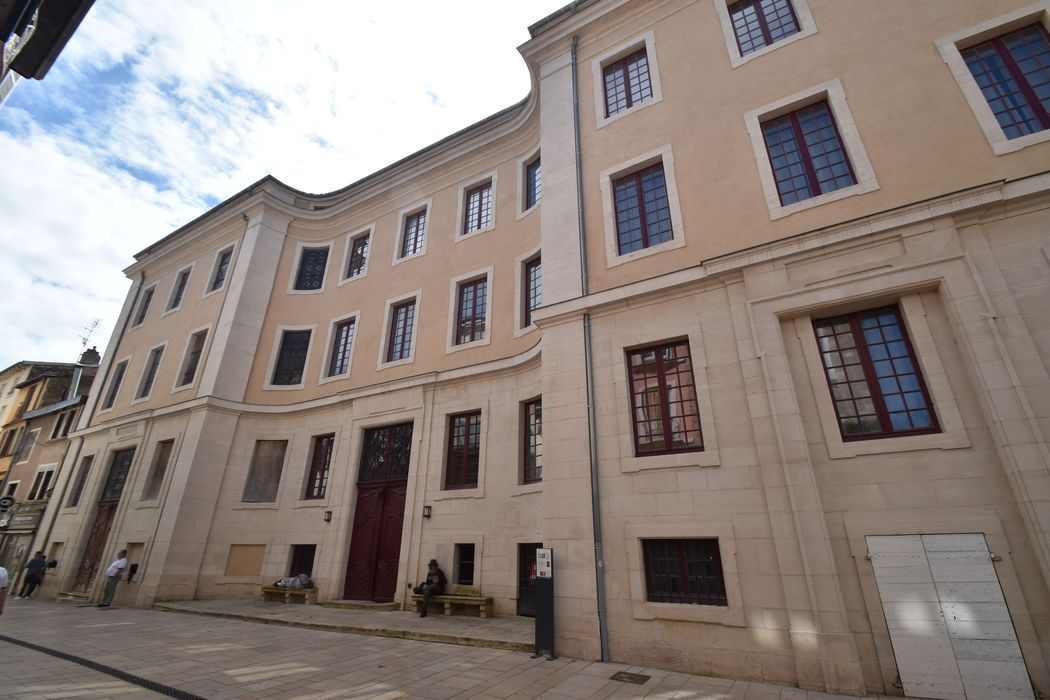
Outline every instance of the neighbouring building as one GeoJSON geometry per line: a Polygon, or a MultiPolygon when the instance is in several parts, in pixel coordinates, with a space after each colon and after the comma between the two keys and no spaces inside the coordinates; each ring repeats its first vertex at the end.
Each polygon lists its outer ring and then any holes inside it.
{"type": "Polygon", "coordinates": [[[46,592],[96,596],[106,560],[125,546],[139,574],[119,591],[119,603],[144,606],[163,599],[258,597],[260,584],[300,571],[311,572],[322,598],[401,602],[435,556],[456,583],[494,596],[500,616],[531,613],[535,548],[553,547],[558,653],[853,693],[882,693],[944,698],[1029,697],[1050,693],[1050,375],[1050,2],[954,0],[849,5],[833,0],[583,0],[539,21],[520,50],[533,80],[526,100],[336,192],[313,196],[266,177],[141,252],[125,273],[133,283],[53,489],[50,536],[36,543],[66,552],[46,592]]]}
{"type": "Polygon", "coordinates": [[[4,0],[0,5],[0,106],[21,79],[43,79],[93,4],[93,0],[4,0]]]}

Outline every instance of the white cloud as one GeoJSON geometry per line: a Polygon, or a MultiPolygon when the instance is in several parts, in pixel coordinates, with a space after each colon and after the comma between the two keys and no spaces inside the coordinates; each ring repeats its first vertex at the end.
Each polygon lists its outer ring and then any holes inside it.
{"type": "Polygon", "coordinates": [[[108,337],[129,284],[120,271],[136,252],[268,173],[299,189],[320,192],[335,190],[522,98],[529,89],[528,72],[515,47],[527,39],[527,26],[563,5],[563,0],[522,3],[496,3],[479,1],[371,3],[235,0],[170,3],[157,0],[98,0],[44,82],[23,82],[0,111],[0,247],[0,368],[21,359],[72,360],[77,355],[81,327],[100,317],[100,347],[108,337]]]}

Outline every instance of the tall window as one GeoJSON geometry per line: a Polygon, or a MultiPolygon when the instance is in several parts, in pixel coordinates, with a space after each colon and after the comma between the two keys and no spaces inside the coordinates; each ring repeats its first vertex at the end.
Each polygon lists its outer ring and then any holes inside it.
{"type": "Polygon", "coordinates": [[[478,478],[480,451],[480,435],[481,411],[449,416],[448,450],[447,455],[445,489],[475,488],[478,483],[478,478]]]}
{"type": "Polygon", "coordinates": [[[636,455],[703,450],[703,442],[691,360],[687,341],[679,341],[627,352],[632,395],[632,407],[636,455]]]}
{"type": "Polygon", "coordinates": [[[41,468],[36,474],[27,499],[28,501],[43,500],[49,496],[49,489],[55,469],[53,465],[45,468],[41,468]]]}
{"type": "Polygon", "coordinates": [[[761,125],[781,204],[787,205],[856,184],[856,179],[827,101],[822,101],[765,122],[761,125]]]}
{"type": "Polygon", "coordinates": [[[646,50],[644,48],[605,66],[603,70],[604,87],[606,106],[606,117],[616,114],[652,97],[652,91],[646,50]]]}
{"type": "Polygon", "coordinates": [[[363,483],[390,480],[399,480],[407,478],[410,466],[413,426],[412,422],[407,423],[366,429],[363,438],[358,482],[363,483]]]}
{"type": "Polygon", "coordinates": [[[422,252],[425,243],[426,221],[427,211],[424,209],[406,217],[402,239],[401,253],[399,257],[405,257],[417,254],[422,252]]]}
{"type": "Polygon", "coordinates": [[[22,434],[21,441],[12,459],[12,463],[16,464],[23,463],[29,460],[33,449],[39,435],[40,430],[27,430],[22,434]]]}
{"type": "Polygon", "coordinates": [[[327,376],[331,377],[345,374],[349,371],[353,340],[355,331],[356,319],[351,319],[338,323],[334,328],[332,345],[327,376]]]}
{"type": "Polygon", "coordinates": [[[744,0],[729,5],[729,11],[741,56],[746,55],[796,33],[799,31],[799,23],[790,0],[744,0]]]}
{"type": "Polygon", "coordinates": [[[272,502],[276,500],[283,467],[285,453],[287,446],[287,440],[256,440],[247,478],[242,496],[242,502],[272,502]]]}
{"type": "Polygon", "coordinates": [[[463,344],[483,339],[485,335],[485,329],[487,298],[487,277],[460,284],[458,290],[457,318],[456,325],[456,344],[463,344]]]}
{"type": "Polygon", "coordinates": [[[542,481],[543,453],[542,424],[542,399],[536,399],[523,404],[523,416],[524,420],[523,431],[523,483],[529,483],[542,481]]]}
{"type": "Polygon", "coordinates": [[[939,431],[927,389],[897,308],[893,306],[815,321],[814,326],[824,368],[834,404],[842,437],[847,440],[939,431]]]}
{"type": "Polygon", "coordinates": [[[454,547],[455,569],[455,583],[459,585],[474,586],[475,559],[475,543],[457,543],[454,547]]]}
{"type": "Polygon", "coordinates": [[[275,385],[297,385],[302,383],[311,337],[311,330],[283,331],[271,384],[275,385]]]}
{"type": "Polygon", "coordinates": [[[334,446],[335,438],[334,434],[314,436],[309,472],[308,470],[304,499],[321,499],[325,497],[334,446]]]}
{"type": "Polygon", "coordinates": [[[672,224],[663,164],[659,163],[628,175],[617,178],[613,181],[613,193],[616,216],[618,251],[622,255],[666,242],[673,239],[672,224]]]}
{"type": "Polygon", "coordinates": [[[0,456],[6,456],[11,455],[14,447],[17,443],[15,439],[18,433],[17,427],[4,432],[2,443],[0,443],[0,456]]]}
{"type": "Polygon", "coordinates": [[[525,178],[524,209],[527,210],[536,205],[540,200],[542,192],[541,167],[541,161],[538,155],[534,160],[528,163],[525,167],[525,178]]]}
{"type": "Polygon", "coordinates": [[[301,252],[298,269],[293,289],[301,291],[321,289],[323,285],[329,250],[328,246],[318,248],[304,248],[301,252]]]}
{"type": "Polygon", "coordinates": [[[386,361],[391,362],[410,358],[412,349],[412,339],[416,306],[416,300],[411,300],[394,306],[391,311],[391,319],[388,339],[387,356],[386,361]]]}
{"type": "Polygon", "coordinates": [[[466,192],[465,198],[464,224],[462,233],[465,235],[475,231],[492,227],[493,204],[492,195],[492,182],[489,181],[466,192]]]}
{"type": "Polygon", "coordinates": [[[51,439],[59,439],[67,437],[75,421],[77,410],[75,409],[67,412],[60,413],[57,418],[51,435],[51,439]]]}
{"type": "Polygon", "coordinates": [[[701,539],[643,539],[642,543],[646,580],[647,600],[652,602],[727,606],[726,589],[717,538],[701,539]]]}
{"type": "Polygon", "coordinates": [[[1006,137],[1010,139],[1045,130],[1050,128],[1050,39],[1045,28],[1040,22],[991,39],[961,51],[963,57],[1006,137]]]}
{"type": "Polygon", "coordinates": [[[164,347],[152,348],[147,359],[147,363],[139,386],[135,398],[142,399],[147,397],[151,394],[163,353],[164,347]]]}
{"type": "Polygon", "coordinates": [[[93,461],[93,456],[86,456],[81,461],[79,469],[76,474],[72,489],[67,500],[66,507],[75,507],[79,504],[93,461]]]}
{"type": "Polygon", "coordinates": [[[349,260],[345,277],[348,279],[363,274],[367,263],[370,240],[370,234],[365,234],[357,237],[352,240],[349,260]]]}
{"type": "Polygon", "coordinates": [[[179,376],[178,386],[186,386],[193,383],[207,335],[207,330],[194,333],[191,337],[179,376]]]}
{"type": "Polygon", "coordinates": [[[524,278],[525,282],[523,292],[524,296],[523,303],[523,327],[527,327],[532,324],[532,313],[542,304],[541,283],[541,258],[538,256],[524,264],[524,278]]]}
{"type": "Polygon", "coordinates": [[[179,308],[182,302],[191,272],[191,269],[185,269],[178,272],[171,293],[166,310],[169,311],[179,308]]]}
{"type": "Polygon", "coordinates": [[[132,325],[134,327],[142,324],[147,316],[156,288],[155,286],[144,290],[132,325]]]}
{"type": "Polygon", "coordinates": [[[172,450],[174,445],[174,440],[165,440],[157,443],[148,475],[141,496],[141,500],[145,501],[157,499],[165,477],[171,457],[172,450]]]}
{"type": "Polygon", "coordinates": [[[233,248],[228,248],[220,253],[216,261],[211,281],[208,288],[209,291],[215,291],[221,289],[224,284],[232,257],[233,252],[233,248]]]}
{"type": "Polygon", "coordinates": [[[102,406],[103,410],[112,408],[126,372],[129,360],[125,360],[120,362],[116,365],[105,397],[102,406]]]}

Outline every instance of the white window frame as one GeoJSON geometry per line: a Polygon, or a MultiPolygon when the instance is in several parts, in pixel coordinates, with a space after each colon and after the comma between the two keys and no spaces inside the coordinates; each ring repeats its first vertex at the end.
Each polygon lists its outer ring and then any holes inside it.
{"type": "Polygon", "coordinates": [[[373,256],[375,239],[374,236],[376,224],[374,223],[367,227],[357,231],[357,233],[348,234],[344,248],[344,254],[339,274],[339,281],[336,286],[341,286],[355,280],[362,279],[367,276],[369,265],[373,256]],[[354,241],[363,238],[368,238],[368,252],[365,258],[365,263],[361,272],[353,276],[346,276],[352,252],[354,241]]]}
{"type": "Polygon", "coordinates": [[[542,202],[543,197],[542,190],[543,173],[541,148],[538,144],[537,146],[521,157],[516,162],[517,170],[518,184],[517,188],[518,200],[516,207],[516,220],[520,220],[530,214],[538,208],[542,202]],[[538,158],[541,160],[540,171],[541,193],[535,204],[531,207],[525,209],[526,189],[528,184],[526,175],[528,165],[538,158]]]}
{"type": "Polygon", "coordinates": [[[960,50],[1030,24],[1041,23],[1050,33],[1050,0],[1041,0],[954,33],[934,42],[955,80],[995,155],[1004,155],[1050,140],[1050,128],[1013,139],[1006,137],[961,54],[960,50]]]}
{"type": "Polygon", "coordinates": [[[515,259],[515,286],[514,290],[515,300],[514,329],[514,337],[519,337],[527,333],[537,330],[538,326],[533,322],[527,326],[522,325],[525,305],[528,301],[524,298],[525,290],[525,265],[534,258],[542,255],[540,245],[515,259]]]}
{"type": "Polygon", "coordinates": [[[164,354],[168,341],[165,340],[150,347],[146,352],[144,364],[140,371],[140,373],[130,405],[134,405],[142,402],[149,401],[157,385],[160,374],[160,369],[163,362],[164,354]],[[152,353],[159,348],[160,350],[160,358],[158,362],[157,375],[153,378],[153,383],[147,394],[140,396],[152,353]]]}
{"type": "Polygon", "coordinates": [[[592,80],[595,103],[596,128],[600,129],[616,121],[662,101],[662,89],[655,45],[655,36],[652,30],[607,50],[592,60],[592,80]],[[652,92],[652,97],[610,116],[605,116],[606,106],[604,78],[604,68],[611,63],[637,51],[642,48],[646,50],[649,75],[652,92]]]}
{"type": "Polygon", "coordinates": [[[494,267],[488,266],[456,277],[450,280],[450,291],[448,324],[445,353],[450,354],[463,350],[490,345],[492,336],[492,306],[494,267]],[[459,304],[459,291],[462,283],[481,279],[483,276],[486,282],[485,334],[481,339],[461,344],[456,344],[457,327],[459,304]]]}
{"type": "Polygon", "coordinates": [[[52,463],[39,466],[34,474],[33,481],[30,492],[27,495],[26,502],[42,500],[42,493],[35,493],[36,498],[33,498],[34,492],[32,490],[36,483],[37,477],[46,472],[50,472],[51,476],[48,481],[47,488],[44,489],[45,493],[49,489],[53,490],[54,486],[54,480],[58,465],[57,463],[52,463]]]}
{"type": "Polygon", "coordinates": [[[458,243],[495,229],[497,224],[497,199],[498,191],[497,186],[498,170],[494,170],[489,173],[474,178],[460,184],[458,197],[459,207],[456,227],[454,233],[454,242],[458,243]],[[491,191],[490,203],[491,209],[491,223],[487,226],[465,233],[463,232],[465,221],[466,193],[485,184],[487,181],[490,185],[491,191]]]}
{"type": "Polygon", "coordinates": [[[714,0],[714,4],[719,20],[729,55],[732,68],[736,68],[764,55],[816,33],[817,28],[808,4],[808,0],[790,0],[799,25],[799,31],[795,34],[780,40],[746,55],[741,55],[728,7],[737,0],[714,0]]]}
{"type": "Polygon", "coordinates": [[[264,381],[263,389],[277,391],[299,390],[304,388],[309,366],[309,362],[317,334],[317,324],[309,325],[278,325],[275,332],[268,365],[264,381]],[[277,385],[271,383],[284,333],[288,331],[308,331],[312,332],[308,346],[300,383],[293,385],[277,385]]]}
{"type": "Polygon", "coordinates": [[[426,255],[430,233],[432,208],[432,198],[428,198],[401,209],[398,214],[394,239],[395,243],[391,265],[395,266],[404,262],[422,257],[426,255]],[[425,211],[425,222],[422,247],[419,252],[401,257],[400,252],[403,246],[404,231],[406,218],[421,211],[425,211]]]}
{"type": "Polygon", "coordinates": [[[348,379],[352,370],[354,353],[358,344],[360,325],[360,309],[329,319],[327,334],[324,347],[325,353],[322,359],[320,375],[317,384],[322,385],[330,382],[348,379]],[[337,325],[350,320],[354,320],[354,336],[351,342],[346,373],[329,376],[328,371],[335,338],[334,332],[337,325]]]}
{"type": "Polygon", "coordinates": [[[332,262],[333,240],[315,243],[301,241],[297,242],[293,266],[287,284],[286,293],[292,295],[307,295],[324,293],[326,287],[332,262]],[[321,285],[318,289],[301,290],[295,289],[295,284],[302,261],[302,255],[306,249],[316,250],[321,249],[327,249],[327,254],[325,268],[322,278],[321,285]]]}
{"type": "Polygon", "coordinates": [[[112,373],[107,377],[108,381],[101,391],[98,415],[113,411],[117,405],[120,392],[123,388],[130,366],[132,355],[128,355],[113,363],[112,367],[114,371],[122,364],[126,364],[120,383],[114,393],[114,400],[112,405],[108,407],[104,406],[113,381],[113,375],[112,373]]]}
{"type": "Polygon", "coordinates": [[[155,282],[142,289],[137,301],[132,317],[132,324],[128,330],[130,331],[141,327],[145,322],[148,317],[148,314],[156,297],[156,293],[160,282],[155,282]],[[145,301],[147,292],[152,292],[147,306],[144,313],[142,308],[145,301]],[[143,316],[141,321],[136,320],[140,314],[143,316]]]}
{"type": "Polygon", "coordinates": [[[181,268],[176,272],[165,308],[162,317],[176,312],[181,309],[184,302],[189,291],[189,286],[196,260],[188,265],[181,268]],[[187,273],[186,283],[186,287],[183,291],[182,297],[177,305],[172,306],[173,297],[177,287],[179,277],[183,272],[187,273]]]}
{"type": "Polygon", "coordinates": [[[9,480],[5,488],[7,492],[2,495],[11,495],[13,498],[17,492],[18,488],[20,484],[20,480],[9,480]]]}
{"type": "Polygon", "coordinates": [[[673,151],[669,143],[659,148],[640,155],[602,171],[599,176],[602,201],[605,238],[606,266],[610,268],[648,256],[680,248],[686,246],[686,237],[675,174],[673,151]],[[673,236],[671,240],[639,250],[620,255],[619,252],[614,195],[614,180],[654,165],[662,162],[667,191],[673,236]]]}
{"type": "Polygon", "coordinates": [[[214,256],[209,277],[207,278],[202,299],[225,290],[229,283],[233,270],[235,264],[238,245],[236,241],[228,245],[224,246],[217,250],[214,256]],[[220,259],[223,253],[230,250],[230,260],[225,277],[222,284],[217,288],[212,290],[220,259]]]}
{"type": "Polygon", "coordinates": [[[384,318],[377,366],[377,370],[381,370],[412,363],[414,362],[414,355],[419,343],[418,332],[420,324],[422,288],[385,300],[384,318]],[[415,311],[413,319],[412,336],[412,342],[408,358],[386,362],[390,334],[390,326],[393,308],[399,304],[412,299],[415,299],[415,311]]]}
{"type": "Polygon", "coordinates": [[[78,408],[74,408],[60,412],[57,416],[52,430],[50,440],[56,440],[65,439],[73,428],[73,423],[77,416],[78,408]],[[65,426],[63,424],[63,418],[68,416],[65,426]],[[65,435],[62,434],[64,431],[65,435]]]}
{"type": "Polygon", "coordinates": [[[839,79],[835,78],[745,113],[745,124],[751,140],[760,180],[771,220],[776,220],[795,213],[845,198],[870,192],[879,189],[878,182],[846,100],[843,85],[839,79]],[[856,180],[856,184],[787,205],[782,206],[761,126],[765,122],[823,100],[827,101],[856,180]]]}
{"type": "Polygon", "coordinates": [[[196,384],[198,379],[207,354],[207,349],[211,334],[211,325],[209,324],[191,330],[188,334],[177,373],[176,372],[171,394],[193,388],[196,384]],[[202,332],[206,334],[202,348],[201,355],[192,381],[185,384],[179,384],[180,380],[186,369],[191,348],[191,344],[194,336],[202,332]]]}
{"type": "Polygon", "coordinates": [[[39,435],[42,429],[38,428],[26,432],[23,436],[18,436],[21,438],[12,457],[12,465],[26,464],[29,461],[33,451],[36,447],[39,440],[39,435]],[[31,434],[36,436],[32,438],[32,445],[27,453],[19,460],[15,462],[15,458],[21,450],[21,445],[30,439],[31,434]]]}

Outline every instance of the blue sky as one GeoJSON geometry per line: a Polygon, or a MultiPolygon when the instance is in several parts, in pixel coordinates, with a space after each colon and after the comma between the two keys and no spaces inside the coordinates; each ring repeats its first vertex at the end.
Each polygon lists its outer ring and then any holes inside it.
{"type": "Polygon", "coordinates": [[[0,369],[20,360],[74,361],[78,355],[83,327],[101,320],[92,343],[105,348],[129,284],[121,271],[137,252],[268,173],[301,190],[332,191],[521,99],[529,89],[528,71],[515,48],[528,39],[527,26],[563,6],[564,0],[507,3],[475,0],[382,3],[251,0],[164,2],[157,0],[98,0],[44,81],[23,81],[0,110],[0,335],[0,369]]]}

